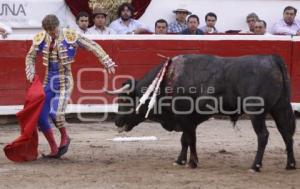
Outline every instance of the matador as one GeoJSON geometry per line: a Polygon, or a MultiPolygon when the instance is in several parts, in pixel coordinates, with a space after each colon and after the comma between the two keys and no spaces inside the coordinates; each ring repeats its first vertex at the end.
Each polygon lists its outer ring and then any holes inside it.
{"type": "Polygon", "coordinates": [[[76,33],[75,30],[67,28],[60,28],[58,18],[54,15],[47,15],[42,22],[42,26],[44,30],[35,35],[33,39],[33,43],[26,57],[26,68],[25,68],[27,80],[31,82],[33,81],[35,73],[35,64],[37,55],[42,53],[43,64],[46,68],[46,72],[44,82],[45,101],[38,122],[38,127],[43,133],[49,144],[51,151],[49,155],[43,155],[43,157],[50,158],[59,158],[67,152],[70,143],[70,139],[65,128],[65,110],[73,88],[73,79],[71,69],[71,64],[73,63],[77,47],[82,47],[92,52],[103,64],[108,73],[115,73],[115,67],[116,65],[109,56],[97,43],[82,36],[76,33]],[[59,147],[56,143],[51,125],[48,119],[50,117],[54,124],[59,130],[61,135],[61,139],[59,147]]]}

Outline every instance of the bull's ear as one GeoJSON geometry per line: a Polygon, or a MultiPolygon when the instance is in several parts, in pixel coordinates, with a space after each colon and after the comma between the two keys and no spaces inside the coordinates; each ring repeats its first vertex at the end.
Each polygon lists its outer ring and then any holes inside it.
{"type": "Polygon", "coordinates": [[[134,92],[137,87],[138,81],[136,80],[134,80],[132,88],[132,89],[134,92]]]}

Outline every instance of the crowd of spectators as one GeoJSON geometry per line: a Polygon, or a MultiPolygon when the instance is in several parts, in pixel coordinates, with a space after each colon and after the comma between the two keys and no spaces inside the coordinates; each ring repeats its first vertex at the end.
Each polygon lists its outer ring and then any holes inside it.
{"type": "MultiPolygon", "coordinates": [[[[107,18],[110,14],[100,7],[95,7],[91,15],[85,12],[81,12],[76,16],[77,32],[81,34],[101,35],[124,34],[151,34],[150,29],[144,24],[133,18],[134,9],[130,3],[123,3],[118,10],[118,18],[109,24],[107,18]],[[89,25],[92,22],[93,24],[90,28],[89,25]]],[[[158,34],[160,35],[167,34],[201,35],[206,34],[218,34],[219,32],[216,27],[217,19],[217,15],[211,11],[205,15],[205,25],[200,28],[200,21],[199,17],[188,10],[183,8],[179,8],[173,11],[175,15],[175,22],[168,23],[165,19],[159,19],[155,22],[153,34],[158,34]]],[[[286,6],[283,11],[283,18],[276,22],[269,31],[272,31],[268,34],[267,30],[267,23],[255,13],[247,14],[246,21],[248,25],[248,29],[243,31],[237,30],[230,30],[223,33],[249,34],[262,35],[300,35],[300,20],[295,19],[297,13],[297,9],[291,6],[286,6]]],[[[4,38],[10,33],[12,32],[11,28],[0,23],[0,35],[4,38]]]]}
{"type": "MultiPolygon", "coordinates": [[[[103,9],[99,8],[93,9],[94,26],[88,29],[87,28],[85,23],[83,27],[80,24],[81,17],[88,19],[87,13],[78,13],[77,22],[79,28],[79,32],[89,34],[147,34],[152,33],[146,25],[132,18],[134,10],[130,3],[124,3],[119,7],[118,14],[119,18],[115,20],[107,27],[105,26],[106,22],[105,19],[108,14],[103,9]],[[97,17],[102,17],[100,24],[97,17]]],[[[179,8],[173,11],[175,15],[175,22],[168,23],[165,19],[160,19],[155,22],[154,29],[154,34],[175,34],[192,35],[215,34],[220,33],[216,27],[217,17],[216,13],[210,12],[205,15],[205,25],[200,28],[200,21],[199,17],[188,10],[183,8],[179,8]]],[[[275,23],[272,27],[271,33],[267,33],[267,23],[255,13],[249,13],[246,18],[246,21],[249,29],[241,31],[235,31],[235,33],[240,34],[270,35],[300,35],[300,21],[296,19],[297,9],[291,6],[286,6],[283,11],[283,18],[275,23]]],[[[224,33],[232,33],[232,29],[230,31],[224,33]]]]}

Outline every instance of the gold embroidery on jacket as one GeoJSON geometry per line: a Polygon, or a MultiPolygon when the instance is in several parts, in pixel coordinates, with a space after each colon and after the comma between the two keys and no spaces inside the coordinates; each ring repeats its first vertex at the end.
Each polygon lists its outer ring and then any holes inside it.
{"type": "Polygon", "coordinates": [[[108,55],[102,48],[102,47],[95,42],[87,38],[80,35],[79,34],[78,40],[79,41],[77,41],[79,45],[83,47],[87,50],[92,52],[99,60],[99,61],[103,63],[103,59],[104,61],[108,56],[108,55]]]}
{"type": "Polygon", "coordinates": [[[38,33],[34,36],[33,40],[33,44],[35,45],[39,45],[44,41],[46,34],[46,32],[44,31],[42,31],[38,33]]]}
{"type": "Polygon", "coordinates": [[[64,28],[63,30],[63,34],[64,38],[68,44],[72,44],[76,42],[78,38],[78,35],[75,30],[68,28],[64,28]]]}
{"type": "Polygon", "coordinates": [[[49,51],[51,40],[51,36],[44,31],[40,32],[34,37],[32,46],[27,54],[26,59],[26,74],[27,78],[31,76],[35,73],[35,63],[37,54],[39,50],[42,50],[42,61],[44,65],[48,67],[49,61],[58,63],[62,65],[67,65],[74,62],[74,57],[68,56],[68,48],[73,48],[75,54],[77,49],[78,45],[92,52],[99,60],[102,64],[104,60],[108,58],[107,53],[97,43],[82,36],[76,33],[75,30],[69,29],[62,29],[59,35],[59,39],[56,39],[55,44],[51,53],[49,51]],[[45,45],[44,43],[43,49],[40,49],[39,49],[39,45],[44,41],[45,45]],[[63,45],[64,41],[69,45],[63,45]]]}
{"type": "Polygon", "coordinates": [[[44,48],[42,50],[43,56],[42,60],[43,58],[43,65],[48,66],[49,58],[49,53],[50,55],[49,51],[51,40],[51,38],[47,33],[46,36],[44,40],[45,42],[44,48]]]}

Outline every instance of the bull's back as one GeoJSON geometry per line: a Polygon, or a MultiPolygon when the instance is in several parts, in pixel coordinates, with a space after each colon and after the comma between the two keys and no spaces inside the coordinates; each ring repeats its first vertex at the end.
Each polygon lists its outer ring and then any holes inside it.
{"type": "Polygon", "coordinates": [[[208,55],[184,55],[176,59],[173,63],[181,69],[180,71],[176,70],[178,75],[174,84],[174,88],[185,87],[184,95],[199,96],[203,95],[221,97],[228,101],[234,101],[237,97],[244,98],[251,96],[256,96],[265,99],[266,103],[272,105],[278,100],[284,89],[284,83],[282,71],[274,60],[277,58],[273,55],[259,55],[235,57],[224,57],[208,55]],[[192,87],[198,92],[188,90],[192,87]]]}

